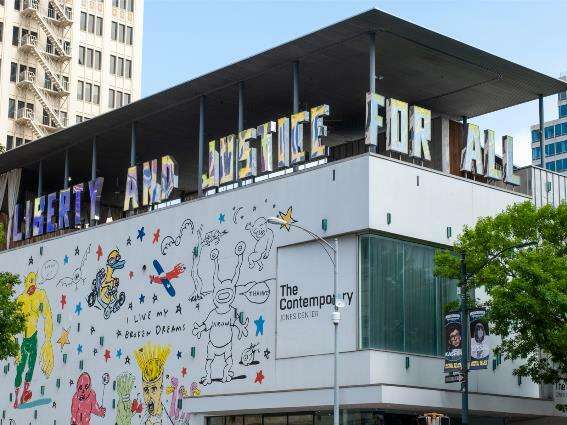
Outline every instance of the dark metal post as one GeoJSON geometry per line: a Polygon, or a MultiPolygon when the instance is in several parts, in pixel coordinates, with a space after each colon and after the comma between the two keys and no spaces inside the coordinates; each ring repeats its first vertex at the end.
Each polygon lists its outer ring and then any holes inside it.
{"type": "Polygon", "coordinates": [[[544,130],[544,102],[543,95],[539,95],[539,133],[540,139],[541,161],[541,167],[545,169],[545,153],[544,130]]]}
{"type": "MultiPolygon", "coordinates": [[[[376,93],[376,35],[373,31],[369,35],[369,89],[370,93],[376,93]]],[[[368,145],[369,152],[376,152],[376,145],[368,145]]]]}
{"type": "Polygon", "coordinates": [[[63,185],[64,189],[67,189],[69,185],[69,153],[68,148],[65,152],[65,156],[64,175],[64,183],[63,185]]]}
{"type": "Polygon", "coordinates": [[[137,135],[136,126],[135,122],[132,122],[131,127],[131,140],[130,161],[130,167],[132,167],[136,165],[136,151],[137,135]]]}
{"type": "Polygon", "coordinates": [[[95,180],[97,175],[96,171],[97,165],[97,150],[96,141],[96,137],[97,136],[93,137],[92,146],[91,167],[91,180],[95,180]]]}
{"type": "Polygon", "coordinates": [[[43,161],[41,160],[39,161],[38,172],[38,186],[37,190],[38,194],[37,196],[40,197],[42,196],[43,190],[43,161]]]}
{"type": "MultiPolygon", "coordinates": [[[[238,133],[244,130],[244,83],[242,80],[238,85],[238,108],[237,115],[238,133]]],[[[235,173],[235,179],[237,186],[240,186],[238,153],[239,151],[239,135],[237,134],[235,143],[236,143],[234,155],[235,159],[235,167],[234,165],[235,173]]]]}
{"type": "Polygon", "coordinates": [[[369,34],[369,88],[371,93],[376,93],[376,34],[373,32],[369,34]]]}
{"type": "Polygon", "coordinates": [[[468,373],[469,351],[469,344],[468,303],[466,261],[465,253],[461,253],[461,260],[460,268],[461,278],[460,286],[461,294],[461,304],[460,308],[462,328],[462,340],[461,344],[462,348],[461,367],[462,382],[461,384],[462,400],[461,425],[469,425],[469,418],[468,373]]]}
{"type": "Polygon", "coordinates": [[[292,69],[292,96],[293,101],[292,106],[292,111],[294,114],[299,112],[299,103],[300,99],[299,92],[299,61],[294,61],[292,69]]]}
{"type": "Polygon", "coordinates": [[[203,94],[200,99],[199,126],[198,153],[199,151],[198,162],[198,173],[197,177],[198,197],[200,197],[203,195],[202,184],[203,167],[205,144],[205,108],[206,98],[203,94]]]}

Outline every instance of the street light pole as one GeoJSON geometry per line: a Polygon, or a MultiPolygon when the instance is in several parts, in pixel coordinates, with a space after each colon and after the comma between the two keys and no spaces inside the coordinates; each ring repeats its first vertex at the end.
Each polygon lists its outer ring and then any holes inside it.
{"type": "Polygon", "coordinates": [[[339,395],[338,372],[338,360],[339,354],[338,337],[338,327],[340,320],[340,313],[339,309],[343,306],[339,303],[338,282],[338,239],[334,237],[334,244],[332,245],[324,239],[315,233],[297,224],[289,222],[278,217],[270,217],[267,221],[272,224],[289,227],[295,227],[307,233],[320,243],[333,265],[333,280],[334,302],[334,309],[332,315],[332,320],[334,327],[334,332],[333,385],[333,425],[339,425],[339,395]],[[332,253],[332,256],[329,252],[329,249],[332,253]]]}

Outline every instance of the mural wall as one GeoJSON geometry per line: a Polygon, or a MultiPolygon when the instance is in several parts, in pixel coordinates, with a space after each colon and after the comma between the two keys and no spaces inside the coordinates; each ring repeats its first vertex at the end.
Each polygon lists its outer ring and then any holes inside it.
{"type": "Polygon", "coordinates": [[[1,371],[3,421],[15,424],[40,423],[103,424],[187,424],[191,418],[185,400],[191,397],[231,392],[262,391],[274,375],[276,242],[280,233],[290,230],[267,224],[267,217],[277,215],[289,220],[295,220],[294,206],[286,202],[265,197],[252,203],[223,205],[221,195],[208,204],[219,207],[203,211],[202,202],[181,205],[9,252],[0,256],[0,270],[20,274],[23,284],[16,292],[27,316],[24,334],[20,335],[21,352],[17,358],[3,364],[1,371]]]}

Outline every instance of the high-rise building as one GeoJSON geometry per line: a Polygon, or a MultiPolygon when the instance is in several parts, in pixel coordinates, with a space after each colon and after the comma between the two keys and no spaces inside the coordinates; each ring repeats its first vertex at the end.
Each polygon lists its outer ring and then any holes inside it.
{"type": "Polygon", "coordinates": [[[0,0],[0,144],[9,150],[138,99],[141,91],[141,50],[143,26],[143,0],[0,0]]]}
{"type": "MultiPolygon", "coordinates": [[[[544,144],[545,148],[544,161],[542,165],[539,129],[539,124],[531,125],[532,143],[532,165],[542,166],[548,170],[567,174],[567,92],[560,92],[558,95],[558,118],[544,123],[544,144]]],[[[567,82],[567,75],[562,75],[560,79],[567,82]]]]}

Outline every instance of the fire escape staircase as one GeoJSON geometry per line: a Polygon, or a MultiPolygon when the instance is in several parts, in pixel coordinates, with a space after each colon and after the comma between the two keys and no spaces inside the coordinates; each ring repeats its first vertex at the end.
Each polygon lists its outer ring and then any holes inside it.
{"type": "Polygon", "coordinates": [[[58,26],[65,27],[72,26],[73,22],[71,14],[71,10],[66,10],[64,3],[57,0],[51,0],[50,2],[54,7],[53,13],[51,10],[48,10],[48,17],[54,24],[58,26]]]}
{"type": "Polygon", "coordinates": [[[27,126],[31,129],[36,138],[40,138],[46,135],[45,131],[38,125],[34,118],[34,112],[32,109],[25,107],[18,109],[16,116],[16,122],[27,126]]]}
{"type": "Polygon", "coordinates": [[[37,98],[44,109],[48,114],[56,128],[63,128],[65,125],[60,118],[58,113],[55,111],[41,91],[37,87],[35,83],[36,77],[34,73],[29,71],[25,71],[20,74],[18,84],[17,82],[18,87],[30,90],[35,96],[37,98]]]}

